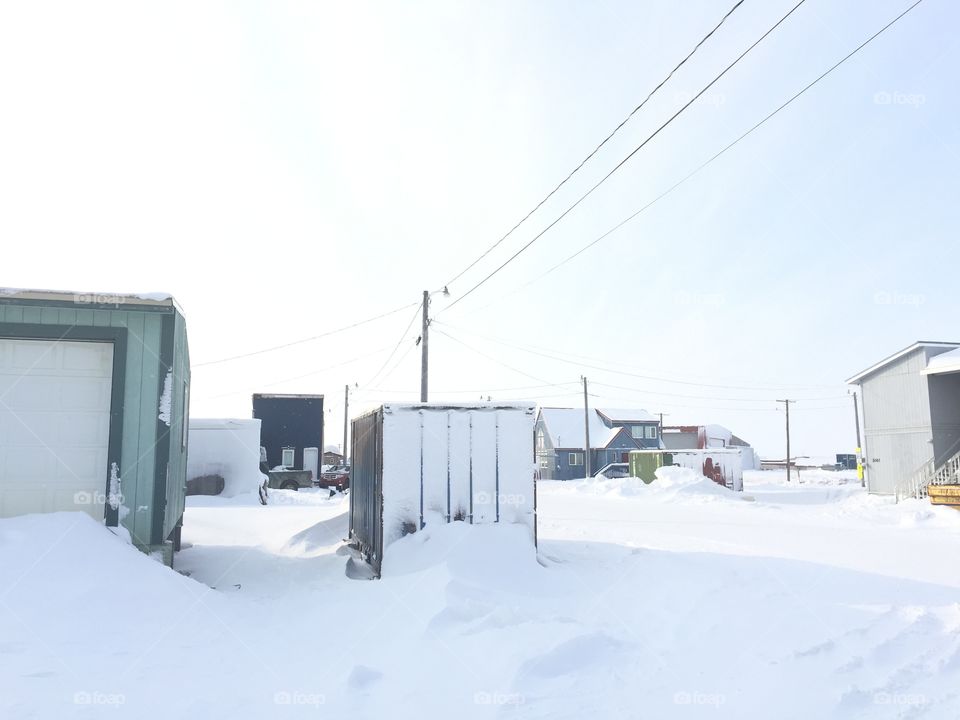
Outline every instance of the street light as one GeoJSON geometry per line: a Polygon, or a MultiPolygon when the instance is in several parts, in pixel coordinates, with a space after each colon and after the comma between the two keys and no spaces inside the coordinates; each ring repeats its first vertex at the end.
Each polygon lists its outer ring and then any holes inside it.
{"type": "Polygon", "coordinates": [[[421,384],[420,401],[424,403],[428,401],[428,331],[430,322],[429,315],[429,311],[430,297],[435,294],[441,293],[445,296],[450,296],[449,289],[445,286],[441,289],[433,291],[423,291],[422,310],[421,353],[421,384]]]}

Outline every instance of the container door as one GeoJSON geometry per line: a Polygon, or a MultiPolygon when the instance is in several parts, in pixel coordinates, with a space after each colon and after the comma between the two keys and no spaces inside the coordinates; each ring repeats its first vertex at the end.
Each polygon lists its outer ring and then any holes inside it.
{"type": "Polygon", "coordinates": [[[303,449],[303,470],[307,470],[311,472],[311,479],[315,480],[319,478],[318,470],[319,468],[319,448],[313,447],[303,449]]]}

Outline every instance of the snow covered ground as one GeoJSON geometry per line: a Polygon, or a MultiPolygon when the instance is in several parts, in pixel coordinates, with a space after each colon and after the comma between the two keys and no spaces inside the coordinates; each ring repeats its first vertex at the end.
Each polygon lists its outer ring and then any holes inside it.
{"type": "Polygon", "coordinates": [[[393,544],[380,581],[357,580],[342,549],[348,500],[313,491],[273,491],[270,505],[262,508],[253,495],[230,499],[190,497],[177,573],[166,569],[80,513],[0,519],[0,718],[204,717],[230,719],[304,717],[403,718],[960,718],[960,513],[917,501],[899,504],[866,495],[848,474],[810,472],[788,486],[777,472],[748,472],[742,495],[681,473],[647,486],[635,480],[539,484],[539,553],[532,551],[519,527],[440,525],[393,544]]]}

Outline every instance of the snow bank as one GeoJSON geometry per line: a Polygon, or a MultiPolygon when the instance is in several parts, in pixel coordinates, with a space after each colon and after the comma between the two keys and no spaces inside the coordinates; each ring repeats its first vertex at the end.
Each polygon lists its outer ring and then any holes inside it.
{"type": "Polygon", "coordinates": [[[453,577],[467,578],[488,588],[516,588],[530,582],[531,576],[545,571],[537,562],[536,550],[530,541],[529,530],[524,523],[474,525],[464,522],[445,523],[438,517],[421,531],[405,536],[391,545],[390,552],[385,554],[382,568],[384,577],[420,572],[443,565],[453,577]]]}
{"type": "Polygon", "coordinates": [[[614,495],[624,497],[638,497],[665,502],[710,502],[718,500],[741,500],[740,494],[721,485],[688,468],[673,466],[664,466],[656,470],[656,480],[649,484],[638,478],[632,477],[616,479],[590,478],[582,482],[578,487],[579,491],[600,495],[614,495]]]}
{"type": "Polygon", "coordinates": [[[190,480],[207,475],[218,475],[224,478],[225,486],[221,496],[230,497],[256,491],[265,479],[259,468],[260,456],[260,433],[261,421],[257,419],[191,419],[189,423],[189,437],[187,479],[190,480]]]}

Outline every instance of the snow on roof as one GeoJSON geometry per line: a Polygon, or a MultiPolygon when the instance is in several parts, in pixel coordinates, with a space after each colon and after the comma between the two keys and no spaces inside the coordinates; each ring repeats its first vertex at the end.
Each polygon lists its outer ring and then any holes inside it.
{"type": "Polygon", "coordinates": [[[918,349],[927,347],[942,348],[960,348],[960,343],[947,342],[919,341],[884,359],[872,366],[848,379],[846,384],[857,384],[859,381],[872,374],[898,359],[918,349]]]}
{"type": "Polygon", "coordinates": [[[943,374],[960,372],[960,347],[953,350],[939,354],[929,359],[923,374],[943,374]]]}
{"type": "Polygon", "coordinates": [[[597,408],[597,412],[604,416],[610,422],[636,423],[645,422],[655,422],[658,420],[647,411],[642,409],[615,409],[597,408]]]}
{"type": "Polygon", "coordinates": [[[134,293],[99,292],[86,291],[82,292],[57,290],[14,288],[0,288],[0,296],[33,300],[69,300],[80,305],[155,305],[174,306],[175,302],[172,294],[160,292],[134,293]]]}
{"type": "MultiPolygon", "coordinates": [[[[579,448],[586,447],[584,411],[579,408],[541,408],[540,412],[553,448],[579,448]]],[[[624,429],[620,427],[608,427],[601,416],[601,410],[592,409],[589,414],[590,422],[590,445],[594,448],[604,448],[624,429]]],[[[628,411],[634,415],[638,412],[646,414],[645,411],[628,411]]],[[[640,419],[624,421],[640,422],[640,419]]],[[[615,414],[620,411],[611,411],[615,414]]]]}

